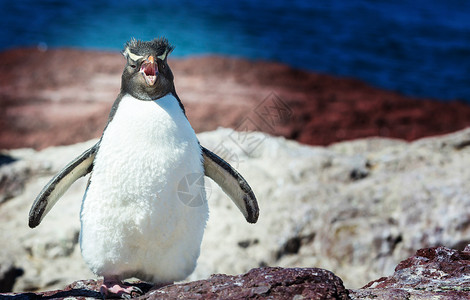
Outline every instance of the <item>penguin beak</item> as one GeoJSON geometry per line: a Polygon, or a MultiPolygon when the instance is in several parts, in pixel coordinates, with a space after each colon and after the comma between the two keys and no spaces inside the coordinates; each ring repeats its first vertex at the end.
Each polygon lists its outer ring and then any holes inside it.
{"type": "Polygon", "coordinates": [[[140,70],[140,71],[144,77],[147,84],[151,86],[155,84],[158,73],[156,66],[155,61],[153,56],[149,56],[142,64],[140,70]]]}

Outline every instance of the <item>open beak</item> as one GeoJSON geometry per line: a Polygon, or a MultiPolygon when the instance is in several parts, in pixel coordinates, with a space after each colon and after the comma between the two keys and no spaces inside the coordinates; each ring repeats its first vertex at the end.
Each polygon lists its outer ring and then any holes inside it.
{"type": "Polygon", "coordinates": [[[158,73],[158,72],[155,61],[153,56],[149,56],[142,64],[140,70],[145,79],[147,84],[151,86],[155,84],[158,73]]]}

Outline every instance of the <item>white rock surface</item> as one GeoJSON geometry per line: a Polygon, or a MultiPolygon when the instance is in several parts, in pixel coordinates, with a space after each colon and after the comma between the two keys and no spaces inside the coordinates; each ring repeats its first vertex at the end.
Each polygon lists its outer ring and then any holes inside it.
{"type": "MultiPolygon", "coordinates": [[[[238,274],[261,265],[282,266],[322,267],[332,271],[342,278],[347,288],[361,287],[371,280],[390,275],[398,262],[410,256],[419,248],[437,245],[463,248],[470,240],[470,146],[470,129],[445,136],[425,139],[410,143],[397,140],[373,138],[336,144],[329,147],[313,147],[259,133],[236,133],[229,128],[198,134],[201,144],[227,159],[249,181],[258,199],[261,212],[258,224],[248,224],[236,207],[214,182],[207,180],[210,215],[198,265],[190,280],[205,278],[214,273],[238,274]]],[[[50,148],[37,152],[26,149],[3,152],[19,160],[0,167],[0,171],[29,169],[22,193],[0,204],[0,232],[1,256],[13,259],[15,266],[24,270],[24,275],[17,279],[14,291],[59,289],[72,281],[94,277],[83,263],[77,242],[79,229],[79,209],[87,178],[82,179],[71,187],[38,228],[30,230],[27,224],[29,208],[44,184],[69,161],[97,141],[91,141],[70,146],[50,148]]]]}

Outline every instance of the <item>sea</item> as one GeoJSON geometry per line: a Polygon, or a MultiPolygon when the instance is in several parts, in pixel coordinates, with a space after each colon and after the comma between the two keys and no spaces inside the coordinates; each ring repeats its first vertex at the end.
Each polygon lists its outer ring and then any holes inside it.
{"type": "Polygon", "coordinates": [[[411,96],[431,98],[443,101],[456,100],[470,102],[470,0],[350,0],[340,1],[290,0],[228,1],[206,0],[191,1],[187,0],[164,1],[146,0],[82,0],[72,1],[50,0],[0,0],[0,51],[18,47],[37,47],[44,49],[67,47],[111,51],[120,51],[124,43],[132,37],[146,40],[165,35],[175,47],[172,57],[182,57],[214,54],[285,63],[293,67],[311,71],[361,79],[374,86],[411,96]]]}

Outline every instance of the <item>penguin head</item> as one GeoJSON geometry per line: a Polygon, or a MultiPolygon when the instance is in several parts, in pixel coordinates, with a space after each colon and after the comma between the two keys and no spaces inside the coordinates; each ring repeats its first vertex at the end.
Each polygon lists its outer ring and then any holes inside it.
{"type": "Polygon", "coordinates": [[[167,63],[167,57],[174,47],[170,45],[165,38],[158,38],[151,41],[143,41],[132,39],[127,42],[122,53],[127,60],[127,63],[123,70],[121,88],[121,92],[129,94],[141,100],[156,100],[170,93],[175,91],[173,80],[173,75],[167,63]]]}

